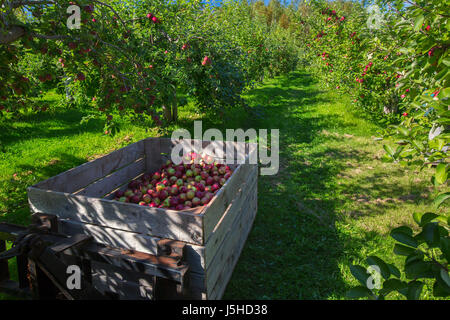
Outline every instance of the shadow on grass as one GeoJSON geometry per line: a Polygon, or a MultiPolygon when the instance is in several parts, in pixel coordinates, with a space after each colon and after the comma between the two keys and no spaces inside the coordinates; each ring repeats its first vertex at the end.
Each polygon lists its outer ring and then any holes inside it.
{"type": "Polygon", "coordinates": [[[104,124],[101,119],[92,119],[87,123],[81,124],[80,121],[86,114],[78,110],[70,109],[57,110],[59,111],[43,112],[31,115],[22,116],[19,120],[5,121],[0,122],[0,139],[1,143],[5,148],[16,143],[25,141],[29,139],[44,138],[52,138],[64,136],[68,136],[80,134],[80,132],[93,132],[97,131],[101,132],[104,124]],[[21,124],[26,123],[26,126],[21,125],[17,125],[17,122],[21,124]]]}
{"type": "Polygon", "coordinates": [[[0,221],[26,225],[30,223],[30,212],[29,210],[26,191],[28,187],[54,176],[60,173],[80,165],[87,160],[65,153],[61,153],[57,155],[58,160],[49,162],[47,165],[42,166],[41,164],[31,165],[19,165],[21,174],[14,178],[10,178],[0,181],[0,186],[3,187],[0,193],[1,200],[3,208],[0,214],[0,221]],[[32,174],[27,174],[27,172],[32,172],[32,174]]]}
{"type": "Polygon", "coordinates": [[[266,103],[263,118],[247,118],[242,122],[255,128],[280,128],[280,172],[274,176],[259,176],[258,211],[253,228],[225,294],[224,299],[235,299],[325,299],[331,296],[342,296],[346,289],[338,262],[344,251],[344,243],[353,239],[342,239],[342,235],[336,230],[337,209],[340,204],[334,195],[334,178],[345,166],[345,159],[350,158],[366,157],[363,153],[348,153],[330,149],[316,151],[315,147],[321,149],[324,138],[319,133],[326,129],[341,128],[348,126],[332,115],[317,115],[313,110],[320,104],[330,102],[315,88],[313,80],[309,75],[296,72],[280,80],[281,86],[274,87],[269,84],[248,93],[248,99],[255,105],[266,103]],[[326,160],[333,153],[333,161],[326,160]],[[314,159],[311,163],[306,159],[314,159]]]}

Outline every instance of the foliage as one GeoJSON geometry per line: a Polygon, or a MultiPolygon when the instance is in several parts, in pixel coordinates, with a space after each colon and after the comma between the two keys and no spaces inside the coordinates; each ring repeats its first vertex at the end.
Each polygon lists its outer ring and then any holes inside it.
{"type": "MultiPolygon", "coordinates": [[[[250,3],[229,0],[218,7],[199,1],[151,1],[130,0],[111,3],[93,0],[51,2],[17,1],[8,2],[0,9],[1,19],[0,29],[5,36],[0,37],[0,81],[1,113],[18,113],[20,109],[33,104],[33,98],[38,97],[40,92],[56,87],[65,92],[69,102],[79,106],[89,104],[93,109],[92,115],[99,115],[110,123],[114,113],[122,117],[132,112],[142,118],[151,117],[156,125],[162,125],[160,116],[162,112],[168,122],[177,118],[177,94],[184,94],[194,99],[201,110],[216,112],[225,107],[232,107],[242,102],[240,96],[245,87],[253,82],[262,80],[264,73],[272,76],[292,70],[296,66],[297,54],[290,42],[289,31],[275,25],[268,26],[257,19],[250,3]],[[81,25],[79,29],[69,29],[67,23],[70,19],[70,6],[81,8],[81,25]]],[[[288,24],[284,18],[284,28],[288,24]]]]}

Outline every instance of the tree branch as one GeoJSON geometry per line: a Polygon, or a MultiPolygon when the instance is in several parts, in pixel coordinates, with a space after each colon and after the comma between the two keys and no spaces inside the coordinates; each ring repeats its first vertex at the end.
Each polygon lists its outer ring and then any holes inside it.
{"type": "Polygon", "coordinates": [[[0,29],[0,44],[8,44],[13,42],[24,36],[25,32],[25,28],[24,28],[20,26],[11,26],[8,30],[4,30],[0,29]]]}
{"type": "Polygon", "coordinates": [[[55,4],[55,1],[49,0],[18,0],[11,3],[10,4],[10,5],[13,9],[22,6],[44,5],[49,4],[55,4]]]}
{"type": "Polygon", "coordinates": [[[117,17],[121,22],[125,29],[127,29],[127,27],[126,25],[120,16],[113,7],[107,4],[97,0],[92,1],[100,5],[108,7],[117,17]]]}

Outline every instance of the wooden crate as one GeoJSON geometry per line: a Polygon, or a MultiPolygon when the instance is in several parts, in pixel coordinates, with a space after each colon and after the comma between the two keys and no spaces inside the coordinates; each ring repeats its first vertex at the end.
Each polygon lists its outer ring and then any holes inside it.
{"type": "MultiPolygon", "coordinates": [[[[248,159],[254,156],[257,150],[257,145],[252,143],[228,142],[223,143],[224,151],[234,150],[235,157],[241,164],[230,165],[233,169],[233,174],[208,205],[183,211],[146,207],[112,200],[115,190],[125,189],[129,181],[149,172],[157,171],[170,154],[173,147],[180,143],[191,144],[197,152],[200,145],[203,149],[211,143],[218,144],[218,142],[191,140],[174,140],[162,138],[148,138],[127,146],[102,157],[62,173],[28,188],[28,196],[31,209],[34,213],[43,213],[56,215],[59,219],[59,231],[69,235],[83,233],[91,235],[96,242],[121,248],[157,255],[157,242],[163,238],[186,242],[186,261],[189,266],[189,298],[200,299],[218,299],[222,297],[250,230],[257,211],[257,184],[258,168],[257,164],[250,164],[248,159]]],[[[100,268],[94,272],[96,281],[106,284],[105,271],[100,268]]],[[[119,275],[119,279],[128,279],[128,275],[119,275]]],[[[119,285],[127,281],[115,281],[119,285]]],[[[121,293],[121,287],[114,290],[121,293]]]]}

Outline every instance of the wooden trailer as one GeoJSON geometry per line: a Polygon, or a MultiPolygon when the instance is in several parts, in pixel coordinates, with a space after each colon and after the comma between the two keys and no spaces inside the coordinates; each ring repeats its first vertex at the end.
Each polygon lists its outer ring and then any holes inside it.
{"type": "MultiPolygon", "coordinates": [[[[165,243],[171,244],[165,248],[181,247],[182,264],[188,268],[183,277],[183,288],[175,298],[204,299],[221,299],[250,231],[257,212],[257,188],[258,166],[252,159],[256,159],[257,144],[252,143],[185,140],[175,140],[163,138],[147,138],[53,177],[28,188],[29,203],[32,212],[57,217],[57,226],[53,227],[63,235],[89,235],[96,244],[119,250],[123,253],[133,255],[136,259],[160,256],[165,243]],[[169,158],[173,148],[181,143],[192,146],[194,151],[212,145],[232,154],[237,162],[232,166],[233,174],[207,205],[183,211],[170,210],[114,201],[114,192],[127,186],[128,182],[144,174],[156,171],[169,158]]],[[[100,293],[122,299],[148,299],[153,297],[154,273],[144,268],[138,272],[124,263],[116,263],[94,258],[92,253],[66,251],[63,255],[68,263],[72,260],[76,261],[81,255],[90,261],[90,282],[100,293]]],[[[161,287],[165,277],[159,283],[161,287]]]]}

